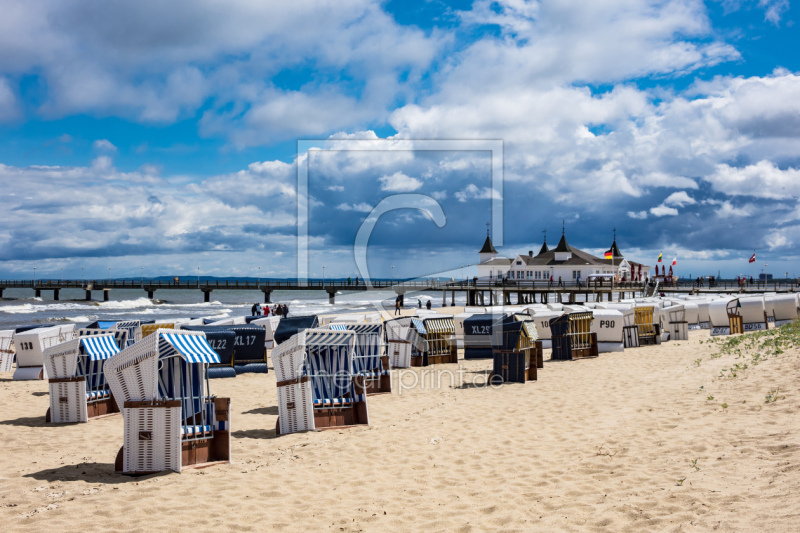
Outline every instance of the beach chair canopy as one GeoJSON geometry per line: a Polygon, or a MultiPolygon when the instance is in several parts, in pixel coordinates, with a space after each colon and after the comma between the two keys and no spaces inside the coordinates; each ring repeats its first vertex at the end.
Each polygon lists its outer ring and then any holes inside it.
{"type": "Polygon", "coordinates": [[[304,330],[317,328],[319,324],[319,319],[315,314],[308,316],[298,316],[283,318],[279,323],[277,328],[274,333],[273,337],[276,344],[280,344],[290,339],[291,337],[304,330]]]}
{"type": "Polygon", "coordinates": [[[428,334],[432,333],[437,334],[454,334],[455,330],[454,321],[452,316],[446,316],[441,318],[426,318],[422,319],[424,327],[428,334]]]}
{"type": "MultiPolygon", "coordinates": [[[[208,337],[216,332],[232,332],[234,335],[232,350],[233,364],[245,364],[251,362],[265,362],[265,352],[264,354],[266,330],[261,326],[254,324],[243,324],[241,325],[215,326],[182,326],[181,330],[200,331],[205,332],[210,344],[215,345],[210,340],[221,338],[217,336],[208,337]]],[[[222,364],[230,364],[230,359],[226,362],[222,360],[222,364]]],[[[221,356],[223,352],[218,352],[221,356]]]]}
{"type": "Polygon", "coordinates": [[[776,321],[796,320],[798,317],[798,307],[799,307],[796,295],[776,295],[772,300],[774,316],[776,321]]]}
{"type": "Polygon", "coordinates": [[[354,358],[354,371],[359,374],[371,377],[381,368],[381,357],[383,354],[383,324],[367,323],[335,323],[328,325],[328,329],[335,331],[350,331],[355,333],[354,358]]]}
{"type": "Polygon", "coordinates": [[[76,331],[78,337],[110,335],[112,336],[119,349],[123,349],[133,343],[129,337],[129,331],[124,329],[123,330],[101,329],[93,329],[83,328],[76,331]]]}
{"type": "Polygon", "coordinates": [[[45,349],[43,359],[49,378],[69,378],[77,376],[93,377],[87,384],[87,390],[106,382],[101,378],[102,370],[102,364],[95,364],[108,359],[120,351],[113,333],[80,337],[45,349]]]}
{"type": "Polygon", "coordinates": [[[233,366],[234,358],[234,349],[236,338],[236,333],[232,330],[225,326],[190,326],[182,325],[180,330],[199,331],[205,334],[206,340],[219,357],[221,365],[233,366]]]}

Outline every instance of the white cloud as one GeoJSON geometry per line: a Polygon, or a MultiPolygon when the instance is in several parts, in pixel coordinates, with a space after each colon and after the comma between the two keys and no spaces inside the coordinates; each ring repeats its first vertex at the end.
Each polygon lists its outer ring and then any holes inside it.
{"type": "Polygon", "coordinates": [[[640,211],[636,212],[632,211],[628,211],[627,215],[631,218],[636,219],[642,220],[646,219],[648,215],[647,211],[640,211]]]}
{"type": "Polygon", "coordinates": [[[342,211],[353,211],[358,212],[369,213],[373,210],[373,206],[365,203],[359,203],[353,204],[341,203],[335,208],[342,211]]]}
{"type": "Polygon", "coordinates": [[[419,189],[423,184],[418,178],[410,177],[399,171],[391,175],[384,176],[378,179],[381,183],[381,190],[391,192],[410,192],[419,189]]]}
{"type": "Polygon", "coordinates": [[[754,207],[750,205],[746,205],[739,207],[735,207],[731,202],[726,200],[721,202],[719,208],[715,210],[715,214],[720,218],[741,217],[751,217],[754,211],[754,207]]]}
{"type": "Polygon", "coordinates": [[[455,193],[455,196],[459,202],[466,202],[475,199],[485,199],[500,198],[499,193],[487,187],[479,188],[475,184],[470,184],[462,190],[455,193]]]}
{"type": "Polygon", "coordinates": [[[344,191],[344,187],[340,185],[333,185],[325,188],[328,190],[334,192],[342,192],[344,191]]]}
{"type": "Polygon", "coordinates": [[[666,206],[662,204],[662,205],[657,206],[650,209],[650,213],[656,217],[671,216],[676,216],[680,213],[676,208],[666,206]]]}
{"type": "Polygon", "coordinates": [[[20,116],[17,100],[6,78],[0,77],[0,122],[3,122],[16,119],[20,116]]]}
{"type": "Polygon", "coordinates": [[[783,170],[779,169],[773,162],[762,160],[755,164],[742,167],[733,167],[725,163],[716,165],[714,172],[706,178],[713,186],[717,190],[729,195],[742,195],[778,199],[800,196],[800,169],[790,168],[783,170]]]}
{"type": "Polygon", "coordinates": [[[447,199],[448,195],[446,191],[435,191],[431,193],[431,197],[432,197],[437,200],[440,201],[447,199]]]}
{"type": "Polygon", "coordinates": [[[766,240],[767,246],[772,250],[790,245],[791,245],[791,242],[784,232],[778,230],[774,230],[768,234],[766,240]]]}
{"type": "Polygon", "coordinates": [[[684,191],[679,191],[669,195],[663,202],[665,205],[679,207],[683,207],[686,205],[691,205],[697,202],[692,198],[684,191]]]}
{"type": "Polygon", "coordinates": [[[99,139],[94,141],[93,146],[94,150],[113,152],[117,152],[117,147],[106,139],[99,139]]]}

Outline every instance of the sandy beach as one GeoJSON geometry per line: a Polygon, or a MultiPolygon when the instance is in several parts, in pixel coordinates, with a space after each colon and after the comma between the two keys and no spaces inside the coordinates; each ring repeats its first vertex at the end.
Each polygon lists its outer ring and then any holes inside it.
{"type": "Polygon", "coordinates": [[[252,374],[210,382],[213,394],[232,397],[233,464],[139,478],[114,475],[112,462],[122,442],[123,422],[119,415],[76,425],[46,426],[43,418],[48,405],[47,382],[11,382],[11,374],[0,374],[0,518],[6,531],[189,531],[193,530],[280,531],[750,531],[793,532],[800,521],[800,433],[799,413],[800,351],[790,351],[739,372],[736,378],[722,377],[737,361],[732,354],[713,359],[707,331],[695,331],[687,341],[634,349],[575,362],[546,362],[536,383],[506,385],[496,389],[481,387],[492,361],[463,361],[463,383],[429,385],[438,370],[456,371],[456,364],[394,372],[395,394],[369,397],[370,426],[275,437],[276,387],[274,374],[252,374]],[[778,401],[765,404],[765,395],[779,388],[778,401]],[[399,391],[401,379],[406,386],[418,380],[427,384],[399,391]]]}

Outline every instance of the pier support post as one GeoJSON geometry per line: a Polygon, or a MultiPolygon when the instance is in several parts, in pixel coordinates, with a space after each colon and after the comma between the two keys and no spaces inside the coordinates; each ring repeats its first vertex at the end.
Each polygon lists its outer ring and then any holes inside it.
{"type": "Polygon", "coordinates": [[[263,294],[264,292],[264,303],[267,304],[273,303],[271,301],[271,290],[263,289],[262,290],[263,294]]]}
{"type": "Polygon", "coordinates": [[[446,290],[443,290],[442,295],[442,307],[446,307],[446,290]]]}
{"type": "Polygon", "coordinates": [[[3,296],[3,291],[5,290],[4,288],[0,288],[0,298],[4,297],[3,296]]]}
{"type": "Polygon", "coordinates": [[[154,289],[148,288],[147,291],[147,297],[152,300],[154,298],[154,294],[155,290],[154,289]]]}
{"type": "Polygon", "coordinates": [[[85,300],[87,301],[91,301],[92,297],[92,291],[90,290],[85,290],[85,300]]]}
{"type": "Polygon", "coordinates": [[[204,303],[209,303],[210,301],[210,295],[212,291],[212,289],[202,289],[202,291],[204,294],[204,303]]]}
{"type": "Polygon", "coordinates": [[[103,289],[103,299],[106,303],[107,302],[110,300],[110,289],[103,289]]]}
{"type": "Polygon", "coordinates": [[[59,301],[60,292],[59,289],[54,289],[54,301],[59,301]]]}
{"type": "Polygon", "coordinates": [[[455,306],[455,301],[454,303],[455,297],[455,291],[451,291],[451,307],[455,306]]]}
{"type": "Polygon", "coordinates": [[[35,297],[41,297],[41,289],[35,289],[35,297]]]}
{"type": "Polygon", "coordinates": [[[329,300],[329,304],[334,304],[335,302],[335,295],[336,291],[334,290],[329,290],[327,292],[329,300]]]}

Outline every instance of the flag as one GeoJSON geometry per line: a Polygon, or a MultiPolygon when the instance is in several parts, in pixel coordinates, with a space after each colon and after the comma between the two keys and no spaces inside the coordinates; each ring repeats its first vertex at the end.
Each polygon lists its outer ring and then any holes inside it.
{"type": "Polygon", "coordinates": [[[748,262],[751,263],[755,263],[756,261],[756,253],[754,252],[752,256],[750,258],[748,262]]]}
{"type": "Polygon", "coordinates": [[[606,259],[612,259],[613,257],[613,251],[614,250],[610,249],[606,251],[605,250],[604,257],[606,259]]]}
{"type": "Polygon", "coordinates": [[[657,262],[662,262],[662,257],[663,253],[661,252],[660,251],[657,262]]]}
{"type": "Polygon", "coordinates": [[[676,266],[677,264],[677,256],[675,256],[672,262],[672,266],[676,266]]]}

